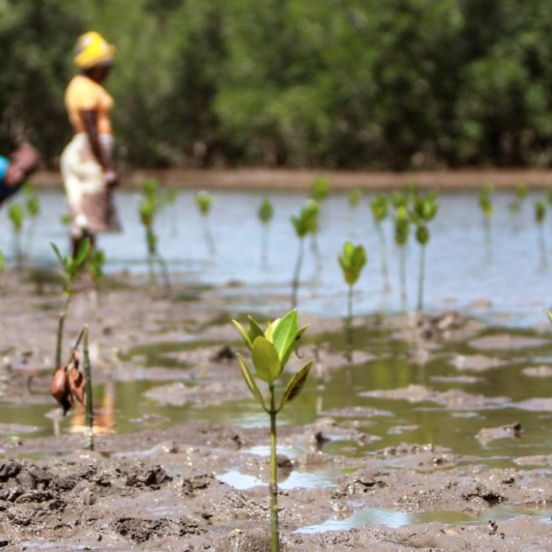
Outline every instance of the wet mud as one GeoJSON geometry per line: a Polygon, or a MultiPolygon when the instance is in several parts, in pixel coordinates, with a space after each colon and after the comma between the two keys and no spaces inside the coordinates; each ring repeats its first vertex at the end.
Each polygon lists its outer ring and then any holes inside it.
{"type": "MultiPolygon", "coordinates": [[[[119,434],[107,412],[98,411],[94,451],[85,450],[83,434],[77,431],[34,437],[25,420],[0,420],[0,550],[88,550],[269,551],[268,429],[198,421],[165,427],[163,415],[145,415],[137,432],[119,434]]],[[[391,414],[379,407],[345,406],[323,411],[313,423],[279,427],[279,498],[282,551],[423,551],[540,552],[552,550],[552,501],[551,454],[518,454],[503,467],[487,462],[475,445],[472,454],[457,454],[451,449],[425,442],[380,447],[369,431],[371,422],[391,414]],[[335,443],[371,444],[370,453],[360,455],[335,452],[335,443]]],[[[242,351],[231,321],[233,314],[218,290],[176,285],[169,297],[131,276],[119,275],[98,294],[83,283],[67,318],[64,349],[67,353],[85,323],[89,325],[95,384],[112,377],[120,381],[145,378],[158,380],[146,394],[151,401],[180,408],[190,404],[207,408],[228,400],[238,401],[248,397],[234,353],[242,351]],[[168,343],[181,345],[171,350],[168,343]]],[[[51,405],[51,417],[58,411],[48,391],[53,365],[57,316],[63,302],[57,283],[8,272],[1,281],[0,404],[51,405]]],[[[472,355],[460,346],[450,381],[476,381],[504,365],[492,352],[542,346],[548,337],[516,339],[498,334],[491,339],[479,336],[482,323],[461,315],[446,313],[413,323],[410,317],[394,317],[384,322],[389,332],[408,344],[404,355],[425,360],[442,354],[442,348],[472,342],[472,355]]],[[[500,408],[510,398],[442,388],[449,382],[446,378],[364,392],[366,396],[440,407],[462,413],[500,408]]],[[[342,330],[342,322],[301,314],[301,323],[310,323],[310,336],[323,336],[302,346],[302,357],[316,356],[319,378],[343,367],[343,355],[324,338],[342,330]]],[[[482,444],[523,438],[525,427],[515,422],[474,429],[473,440],[482,444]]],[[[523,367],[527,378],[545,383],[550,374],[540,357],[534,366],[523,367]]],[[[377,351],[354,350],[352,367],[377,358],[377,351]]],[[[404,419],[393,428],[401,436],[417,428],[404,419]]],[[[518,408],[538,407],[528,400],[518,408]]]]}

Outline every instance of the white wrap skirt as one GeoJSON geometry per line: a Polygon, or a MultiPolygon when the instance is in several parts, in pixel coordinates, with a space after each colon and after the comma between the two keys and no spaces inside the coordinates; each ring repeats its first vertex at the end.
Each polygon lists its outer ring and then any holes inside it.
{"type": "MultiPolygon", "coordinates": [[[[103,232],[113,232],[120,231],[120,225],[113,200],[113,195],[112,191],[105,181],[104,172],[93,153],[86,133],[80,133],[75,135],[69,144],[65,147],[60,160],[60,167],[64,183],[71,219],[71,237],[78,239],[88,234],[94,235],[103,232]]],[[[112,150],[114,145],[113,137],[102,133],[99,137],[102,147],[108,150],[112,150]]]]}

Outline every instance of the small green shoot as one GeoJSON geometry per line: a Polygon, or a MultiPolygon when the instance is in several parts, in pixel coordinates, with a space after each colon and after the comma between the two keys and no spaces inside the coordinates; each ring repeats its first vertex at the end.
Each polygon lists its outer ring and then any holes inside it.
{"type": "Polygon", "coordinates": [[[349,360],[352,360],[352,351],[353,347],[352,340],[353,295],[353,289],[355,284],[358,280],[363,269],[367,262],[367,255],[364,246],[360,245],[354,245],[348,241],[343,245],[343,252],[337,257],[342,270],[345,281],[348,286],[347,336],[348,348],[348,354],[349,360]]]}
{"type": "Polygon", "coordinates": [[[80,244],[75,258],[71,255],[66,256],[62,256],[57,246],[53,243],[50,244],[60,264],[62,269],[58,271],[62,281],[63,291],[65,298],[63,309],[59,316],[56,345],[55,364],[56,368],[60,366],[61,362],[61,358],[63,330],[65,320],[74,291],[74,284],[77,278],[85,266],[91,249],[90,241],[87,237],[80,244]]]}
{"type": "Polygon", "coordinates": [[[214,197],[206,191],[201,190],[195,196],[196,204],[200,212],[203,226],[204,236],[210,254],[213,258],[216,254],[216,250],[214,241],[208,221],[208,216],[214,202],[214,197]]]}
{"type": "Polygon", "coordinates": [[[400,273],[401,305],[403,312],[406,308],[407,295],[406,290],[406,246],[410,231],[410,218],[408,210],[405,206],[399,206],[395,212],[394,224],[395,230],[394,235],[394,239],[399,251],[400,273]]]}
{"type": "Polygon", "coordinates": [[[433,220],[438,212],[439,206],[437,199],[437,194],[431,193],[424,196],[417,196],[414,200],[412,216],[413,221],[416,225],[416,230],[415,234],[416,240],[420,246],[420,262],[418,286],[418,299],[417,310],[422,313],[423,307],[423,297],[425,274],[425,263],[426,247],[430,239],[430,233],[428,227],[429,222],[433,220]]]}
{"type": "Polygon", "coordinates": [[[309,200],[301,211],[298,217],[292,216],[291,221],[294,227],[296,234],[299,239],[299,250],[294,272],[292,283],[292,306],[294,309],[297,305],[297,300],[300,272],[302,264],[304,252],[304,238],[309,234],[315,234],[318,228],[319,206],[317,202],[313,200],[309,200]]]}
{"type": "Polygon", "coordinates": [[[145,239],[148,255],[148,262],[150,279],[150,283],[154,284],[156,282],[155,265],[159,265],[164,284],[165,289],[170,289],[170,283],[167,269],[164,261],[158,251],[158,238],[154,230],[154,224],[156,216],[162,204],[163,200],[160,191],[159,180],[152,178],[145,180],[142,185],[142,198],[139,207],[139,214],[141,223],[145,231],[145,239]]]}
{"type": "Polygon", "coordinates": [[[520,212],[522,205],[528,194],[528,187],[526,183],[519,183],[515,188],[515,199],[509,204],[509,208],[512,213],[516,214],[520,212]]]}
{"type": "Polygon", "coordinates": [[[308,360],[289,380],[278,403],[276,399],[275,388],[276,381],[282,374],[291,355],[296,349],[298,341],[306,331],[307,326],[299,327],[297,312],[295,308],[282,317],[271,322],[264,331],[253,318],[249,316],[249,328],[248,332],[238,321],[233,321],[252,357],[253,370],[241,354],[237,355],[245,382],[255,400],[270,417],[270,441],[271,445],[270,464],[270,480],[269,484],[271,527],[271,552],[280,552],[279,537],[277,463],[277,416],[283,408],[297,397],[302,390],[315,359],[308,360]],[[257,384],[256,377],[268,384],[269,397],[268,404],[257,384]]]}
{"type": "Polygon", "coordinates": [[[261,252],[262,264],[265,268],[267,265],[268,233],[270,223],[273,217],[274,209],[271,201],[269,197],[264,197],[259,207],[257,214],[260,221],[263,227],[262,243],[261,248],[261,252]]]}
{"type": "Polygon", "coordinates": [[[361,189],[357,187],[354,187],[350,192],[348,198],[349,207],[352,209],[356,209],[360,203],[362,199],[363,194],[361,189]]]}
{"type": "Polygon", "coordinates": [[[485,239],[488,257],[490,258],[492,254],[492,244],[491,221],[494,210],[492,199],[493,191],[493,187],[489,182],[483,185],[480,191],[479,198],[479,205],[483,215],[485,239]]]}
{"type": "Polygon", "coordinates": [[[172,231],[175,236],[178,232],[178,225],[177,221],[178,221],[177,211],[176,207],[179,194],[178,188],[167,188],[165,195],[165,200],[168,205],[172,206],[172,231]]]}
{"type": "Polygon", "coordinates": [[[390,290],[388,266],[387,255],[387,244],[382,225],[383,221],[388,218],[389,210],[389,204],[387,198],[382,195],[377,195],[369,204],[378,235],[380,243],[382,276],[383,280],[383,289],[385,294],[390,290]]]}
{"type": "Polygon", "coordinates": [[[327,178],[322,177],[318,177],[311,183],[310,194],[310,198],[315,201],[319,203],[325,201],[328,197],[330,193],[330,184],[327,178]]]}
{"type": "Polygon", "coordinates": [[[545,237],[544,222],[546,215],[546,203],[544,199],[539,199],[535,201],[534,208],[535,220],[537,224],[539,235],[539,245],[541,260],[541,266],[543,267],[547,265],[547,259],[545,237]]]}

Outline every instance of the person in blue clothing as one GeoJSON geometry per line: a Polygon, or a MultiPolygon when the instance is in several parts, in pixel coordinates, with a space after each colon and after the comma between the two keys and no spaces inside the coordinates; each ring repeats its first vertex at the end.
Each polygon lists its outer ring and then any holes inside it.
{"type": "Polygon", "coordinates": [[[29,142],[24,142],[7,158],[0,155],[0,207],[4,201],[18,191],[32,173],[36,171],[40,161],[40,157],[36,149],[29,142]]]}

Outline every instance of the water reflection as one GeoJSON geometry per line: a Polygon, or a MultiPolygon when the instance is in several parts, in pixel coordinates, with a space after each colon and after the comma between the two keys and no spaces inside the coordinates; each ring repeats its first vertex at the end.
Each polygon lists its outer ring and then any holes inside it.
{"type": "Polygon", "coordinates": [[[462,512],[446,511],[416,512],[404,512],[386,509],[372,508],[361,510],[344,519],[331,519],[321,524],[304,527],[294,531],[298,533],[318,533],[331,531],[346,530],[365,526],[382,525],[394,528],[414,524],[423,524],[438,522],[451,525],[480,524],[491,520],[505,521],[521,515],[533,515],[545,520],[550,518],[551,510],[535,510],[512,508],[498,506],[477,516],[471,516],[462,512]]]}

